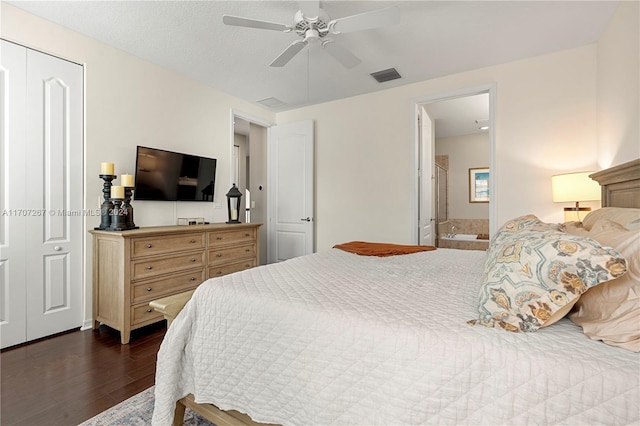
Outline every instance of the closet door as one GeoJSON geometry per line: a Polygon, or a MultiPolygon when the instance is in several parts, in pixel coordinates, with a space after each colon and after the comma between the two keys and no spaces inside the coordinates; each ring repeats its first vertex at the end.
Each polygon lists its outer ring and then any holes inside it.
{"type": "MultiPolygon", "coordinates": [[[[2,143],[8,152],[7,158],[14,170],[10,172],[6,186],[12,207],[5,218],[12,237],[7,262],[16,266],[18,270],[9,274],[4,286],[9,297],[25,292],[23,304],[11,302],[9,321],[18,324],[21,316],[25,317],[22,341],[28,341],[81,326],[83,310],[83,221],[83,77],[82,66],[22,47],[3,42],[3,59],[8,46],[24,50],[26,59],[25,85],[23,89],[25,102],[22,117],[19,110],[14,111],[12,106],[8,116],[8,127],[25,136],[8,139],[2,143]],[[13,248],[17,237],[23,240],[22,250],[13,248]],[[20,155],[20,147],[26,150],[20,155]]],[[[2,347],[19,343],[5,339],[5,327],[2,323],[2,347]]],[[[2,96],[7,99],[11,102],[11,96],[2,96]]]]}
{"type": "Polygon", "coordinates": [[[83,75],[82,66],[31,50],[27,50],[27,144],[29,148],[27,159],[27,205],[30,210],[46,212],[43,216],[27,217],[26,239],[30,266],[27,270],[27,341],[80,326],[82,322],[83,282],[82,252],[83,212],[83,144],[82,125],[83,75]]]}
{"type": "Polygon", "coordinates": [[[25,206],[26,186],[25,182],[26,144],[25,100],[26,90],[26,48],[2,41],[1,49],[0,80],[0,205],[1,212],[0,219],[0,327],[1,347],[5,347],[24,342],[26,338],[26,286],[26,247],[25,240],[26,218],[21,211],[25,206]]]}

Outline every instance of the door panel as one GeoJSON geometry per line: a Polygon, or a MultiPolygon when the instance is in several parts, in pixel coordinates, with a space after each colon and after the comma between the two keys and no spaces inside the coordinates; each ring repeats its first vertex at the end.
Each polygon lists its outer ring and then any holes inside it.
{"type": "Polygon", "coordinates": [[[270,264],[313,252],[314,236],[313,214],[314,210],[314,176],[313,171],[314,129],[312,120],[275,126],[269,128],[268,147],[269,203],[268,240],[268,258],[270,264]]]}
{"type": "Polygon", "coordinates": [[[82,269],[82,235],[83,231],[82,204],[83,187],[82,126],[83,72],[80,66],[39,52],[27,50],[27,91],[27,143],[29,147],[28,173],[26,177],[28,192],[26,201],[29,209],[45,212],[44,216],[28,217],[26,233],[30,262],[33,266],[27,269],[27,341],[80,326],[82,322],[83,280],[82,269]]]}
{"type": "Polygon", "coordinates": [[[24,176],[24,165],[26,161],[26,145],[25,130],[26,124],[24,114],[26,102],[25,94],[26,80],[26,48],[3,41],[0,70],[0,147],[0,250],[0,325],[1,347],[11,346],[26,341],[26,317],[24,309],[26,302],[26,289],[25,285],[26,261],[25,257],[26,247],[24,234],[26,218],[22,211],[25,205],[26,186],[24,176]]]}
{"type": "Polygon", "coordinates": [[[433,167],[435,148],[435,131],[433,121],[422,105],[419,109],[420,117],[418,121],[420,127],[419,131],[420,139],[420,170],[419,193],[419,245],[434,245],[435,241],[435,234],[433,216],[433,198],[434,190],[433,167]]]}

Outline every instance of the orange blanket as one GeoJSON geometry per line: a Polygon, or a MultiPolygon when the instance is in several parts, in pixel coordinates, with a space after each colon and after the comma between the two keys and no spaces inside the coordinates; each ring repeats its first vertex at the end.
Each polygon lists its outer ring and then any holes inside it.
{"type": "Polygon", "coordinates": [[[356,241],[349,242],[335,245],[334,247],[342,250],[360,255],[369,256],[376,256],[381,257],[397,255],[409,254],[418,252],[435,250],[437,248],[433,246],[407,245],[403,245],[384,243],[379,243],[356,241]]]}

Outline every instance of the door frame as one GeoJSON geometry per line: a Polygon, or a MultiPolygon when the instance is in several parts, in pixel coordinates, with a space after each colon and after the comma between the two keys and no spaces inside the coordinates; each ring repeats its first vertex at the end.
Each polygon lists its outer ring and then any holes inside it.
{"type": "MultiPolygon", "coordinates": [[[[496,190],[496,181],[500,169],[496,166],[495,155],[495,120],[497,83],[491,83],[483,85],[413,98],[411,111],[412,135],[413,143],[412,160],[410,212],[411,228],[411,240],[413,244],[419,244],[420,226],[418,219],[419,199],[419,178],[420,160],[419,156],[421,140],[418,128],[419,124],[416,112],[421,105],[446,100],[489,93],[489,138],[490,142],[489,165],[491,172],[491,177],[489,185],[491,200],[489,207],[489,222],[490,236],[497,228],[497,209],[499,194],[496,190]]],[[[433,190],[429,188],[429,197],[433,198],[433,190]]],[[[430,160],[434,161],[435,157],[430,160]]]]}

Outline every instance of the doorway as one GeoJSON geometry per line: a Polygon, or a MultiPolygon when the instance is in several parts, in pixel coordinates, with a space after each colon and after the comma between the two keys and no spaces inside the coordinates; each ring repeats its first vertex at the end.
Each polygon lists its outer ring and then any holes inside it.
{"type": "Polygon", "coordinates": [[[267,137],[268,129],[272,124],[238,112],[232,112],[232,140],[230,176],[230,182],[235,184],[243,195],[242,200],[244,207],[239,214],[240,222],[264,224],[258,230],[259,236],[258,240],[259,248],[259,265],[267,264],[267,144],[267,137]]]}
{"type": "Polygon", "coordinates": [[[232,123],[230,183],[238,183],[238,188],[248,200],[247,208],[240,217],[241,221],[264,224],[259,229],[259,257],[260,265],[281,261],[313,252],[315,248],[314,200],[314,124],[312,120],[274,125],[232,110],[232,123]]]}
{"type": "Polygon", "coordinates": [[[414,127],[415,131],[415,166],[414,216],[416,233],[414,239],[419,244],[439,245],[438,238],[444,234],[490,234],[495,229],[496,209],[494,135],[495,84],[481,87],[465,89],[460,91],[415,99],[414,127]],[[474,187],[470,180],[475,169],[487,169],[490,173],[489,186],[490,202],[477,203],[470,192],[474,187]],[[441,182],[446,181],[446,188],[441,182]]]}

